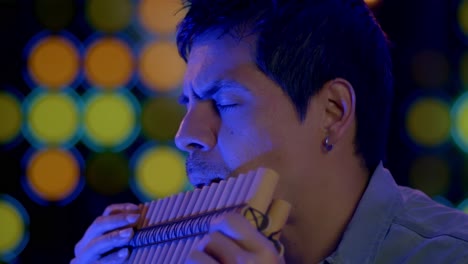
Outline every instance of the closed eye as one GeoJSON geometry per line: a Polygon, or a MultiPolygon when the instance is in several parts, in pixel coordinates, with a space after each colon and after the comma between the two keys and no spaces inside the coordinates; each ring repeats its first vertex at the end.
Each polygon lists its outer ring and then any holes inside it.
{"type": "Polygon", "coordinates": [[[225,112],[233,109],[234,108],[238,106],[239,105],[234,103],[224,104],[218,104],[217,102],[216,107],[217,108],[219,112],[225,112]]]}

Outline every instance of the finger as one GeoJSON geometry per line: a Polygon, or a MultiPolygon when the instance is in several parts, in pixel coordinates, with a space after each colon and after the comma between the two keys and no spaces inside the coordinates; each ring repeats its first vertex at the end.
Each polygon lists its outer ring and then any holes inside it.
{"type": "Polygon", "coordinates": [[[217,264],[220,262],[218,262],[204,252],[197,250],[193,250],[187,258],[185,262],[187,264],[217,264]]]}
{"type": "Polygon", "coordinates": [[[243,250],[231,239],[227,237],[219,232],[214,232],[206,236],[201,240],[197,246],[197,249],[204,252],[218,261],[222,263],[229,263],[233,261],[243,254],[244,254],[243,250]]]}
{"type": "Polygon", "coordinates": [[[86,247],[90,241],[102,235],[107,232],[120,228],[134,225],[137,221],[139,217],[139,214],[119,214],[117,215],[101,216],[95,219],[93,223],[86,231],[83,237],[77,244],[75,248],[75,254],[77,255],[81,253],[84,247],[86,247]]]}
{"type": "Polygon", "coordinates": [[[79,256],[92,240],[97,238],[108,232],[121,228],[130,226],[136,222],[138,218],[138,215],[126,215],[122,214],[120,215],[101,217],[96,218],[92,225],[87,229],[82,239],[76,244],[75,249],[75,255],[79,256]]]}
{"type": "Polygon", "coordinates": [[[129,203],[124,203],[120,204],[113,204],[106,207],[102,215],[105,216],[107,216],[113,214],[124,212],[138,212],[140,209],[137,205],[129,203]]]}
{"type": "Polygon", "coordinates": [[[98,264],[120,264],[125,262],[129,255],[129,251],[127,248],[123,248],[118,251],[108,255],[100,259],[97,263],[98,264]]]}
{"type": "Polygon", "coordinates": [[[85,247],[80,255],[80,263],[91,263],[98,260],[102,254],[104,254],[109,251],[115,248],[121,247],[127,245],[133,235],[133,231],[132,228],[125,228],[127,229],[117,230],[109,233],[103,236],[97,238],[93,240],[85,247]]]}
{"type": "Polygon", "coordinates": [[[234,240],[240,247],[248,251],[253,252],[260,252],[266,249],[270,250],[274,250],[273,244],[259,232],[258,232],[248,220],[239,214],[235,213],[228,213],[215,220],[210,227],[210,232],[214,232],[218,231],[234,240]]]}

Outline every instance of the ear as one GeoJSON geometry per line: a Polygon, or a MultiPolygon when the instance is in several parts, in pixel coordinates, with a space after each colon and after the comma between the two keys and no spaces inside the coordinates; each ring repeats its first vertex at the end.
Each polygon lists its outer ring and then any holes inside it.
{"type": "Polygon", "coordinates": [[[322,126],[331,144],[335,144],[344,136],[345,132],[352,128],[352,126],[355,120],[355,109],[356,101],[354,89],[350,83],[346,80],[341,78],[337,78],[326,83],[322,90],[323,95],[322,99],[326,100],[325,103],[325,108],[322,126]]]}

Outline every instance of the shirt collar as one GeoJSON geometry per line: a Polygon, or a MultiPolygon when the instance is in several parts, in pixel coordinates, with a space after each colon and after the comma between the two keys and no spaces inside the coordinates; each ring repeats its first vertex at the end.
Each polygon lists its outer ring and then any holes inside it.
{"type": "Polygon", "coordinates": [[[381,162],[374,172],[353,216],[344,233],[341,241],[337,249],[331,256],[326,259],[326,262],[333,263],[374,263],[374,258],[390,227],[393,220],[402,204],[402,199],[398,187],[389,171],[383,167],[381,162]]]}

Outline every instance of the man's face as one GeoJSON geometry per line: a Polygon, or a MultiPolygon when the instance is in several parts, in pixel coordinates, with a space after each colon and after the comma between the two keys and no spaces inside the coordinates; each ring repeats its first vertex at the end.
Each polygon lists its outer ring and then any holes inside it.
{"type": "MultiPolygon", "coordinates": [[[[179,148],[189,153],[186,168],[191,183],[195,185],[207,184],[216,179],[221,179],[261,167],[269,167],[281,174],[280,181],[282,188],[295,188],[303,183],[308,179],[300,179],[300,174],[315,167],[320,155],[320,145],[323,134],[313,120],[321,117],[309,113],[305,121],[301,122],[293,104],[281,88],[258,69],[253,58],[254,39],[235,40],[228,35],[220,39],[207,35],[198,40],[192,48],[188,61],[181,100],[186,106],[187,111],[176,136],[176,143],[179,148]]],[[[314,107],[313,99],[309,108],[314,107]]]]}

